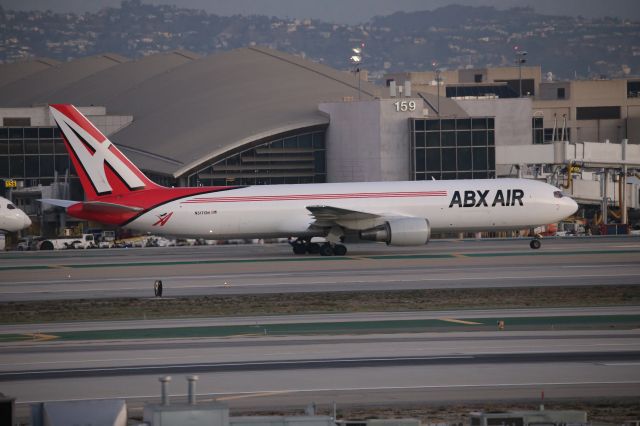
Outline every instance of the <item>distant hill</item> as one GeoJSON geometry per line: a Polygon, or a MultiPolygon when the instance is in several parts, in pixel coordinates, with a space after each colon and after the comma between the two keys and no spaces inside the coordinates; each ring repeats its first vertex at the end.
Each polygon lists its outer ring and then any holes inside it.
{"type": "Polygon", "coordinates": [[[149,5],[137,0],[127,0],[119,7],[78,15],[36,11],[22,12],[0,9],[0,62],[10,62],[32,57],[46,57],[63,60],[107,52],[117,53],[132,58],[162,51],[183,49],[205,54],[257,44],[295,54],[341,69],[349,69],[350,48],[365,42],[365,67],[373,78],[380,78],[386,72],[430,70],[434,60],[443,68],[508,66],[513,64],[513,47],[517,45],[528,51],[528,64],[537,64],[561,78],[623,77],[627,75],[640,75],[640,23],[613,18],[591,19],[575,17],[541,15],[528,8],[497,10],[491,7],[449,6],[430,11],[408,13],[400,12],[387,16],[379,16],[362,25],[336,24],[314,20],[299,20],[260,16],[238,16],[224,17],[197,10],[164,5],[149,5]]]}

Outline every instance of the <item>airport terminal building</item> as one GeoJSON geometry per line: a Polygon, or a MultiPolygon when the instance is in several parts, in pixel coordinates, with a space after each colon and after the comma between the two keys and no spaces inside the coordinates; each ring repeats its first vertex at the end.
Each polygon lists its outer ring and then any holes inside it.
{"type": "MultiPolygon", "coordinates": [[[[81,199],[82,193],[58,131],[48,111],[48,103],[73,103],[142,170],[157,183],[171,186],[291,184],[300,183],[444,179],[479,179],[523,174],[524,165],[546,165],[536,177],[565,183],[568,146],[562,152],[556,145],[578,142],[578,132],[553,132],[553,141],[547,137],[550,120],[545,116],[540,125],[536,96],[514,97],[509,91],[514,82],[459,84],[453,89],[419,81],[413,74],[387,76],[387,88],[368,83],[357,74],[340,71],[292,55],[260,47],[250,47],[203,57],[181,50],[130,60],[111,53],[62,63],[44,59],[0,65],[0,179],[5,181],[2,190],[35,219],[32,234],[56,234],[75,223],[54,209],[44,210],[36,198],[81,199]],[[496,93],[487,95],[487,87],[494,85],[496,93]],[[546,150],[529,151],[535,145],[546,150]]],[[[627,108],[623,119],[630,121],[618,135],[631,140],[624,152],[618,143],[620,162],[625,154],[630,168],[640,159],[634,108],[627,108]]],[[[527,89],[536,90],[543,85],[535,70],[525,73],[527,89]]],[[[627,207],[638,207],[638,186],[628,184],[627,207]]],[[[612,126],[603,118],[599,127],[607,130],[612,126]]],[[[564,96],[571,96],[579,90],[570,88],[564,96]]],[[[581,156],[594,147],[584,145],[581,156]]],[[[599,193],[583,201],[598,200],[599,193]]]]}

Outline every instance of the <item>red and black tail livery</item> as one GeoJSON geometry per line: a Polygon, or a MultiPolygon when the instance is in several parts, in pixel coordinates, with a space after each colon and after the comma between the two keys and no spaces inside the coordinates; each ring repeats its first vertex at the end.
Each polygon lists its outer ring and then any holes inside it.
{"type": "Polygon", "coordinates": [[[117,225],[121,225],[131,222],[141,215],[154,208],[172,201],[193,195],[234,189],[236,187],[195,187],[167,188],[154,183],[147,177],[79,111],[72,105],[59,104],[50,106],[51,115],[61,130],[66,147],[85,192],[85,202],[78,202],[66,200],[45,199],[40,201],[65,208],[70,215],[79,218],[117,225]]]}
{"type": "Polygon", "coordinates": [[[68,151],[74,166],[83,186],[87,200],[95,200],[108,195],[121,195],[145,189],[159,188],[150,180],[134,165],[88,120],[72,105],[58,105],[50,105],[51,113],[61,131],[68,151]]]}

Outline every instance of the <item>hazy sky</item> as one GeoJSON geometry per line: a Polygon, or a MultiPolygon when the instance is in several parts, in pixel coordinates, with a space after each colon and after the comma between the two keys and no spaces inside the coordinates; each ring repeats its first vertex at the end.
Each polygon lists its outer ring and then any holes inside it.
{"type": "MultiPolygon", "coordinates": [[[[211,13],[222,15],[243,14],[258,14],[272,16],[296,18],[315,18],[338,23],[353,23],[364,22],[376,15],[385,15],[398,11],[430,10],[448,4],[487,5],[503,8],[519,6],[532,6],[538,13],[593,17],[612,16],[640,20],[640,0],[465,0],[142,0],[146,3],[165,4],[174,4],[182,7],[203,9],[211,13]]],[[[121,0],[0,0],[0,4],[7,9],[31,10],[36,9],[50,9],[54,11],[74,11],[80,13],[99,10],[104,7],[117,7],[121,0]]]]}

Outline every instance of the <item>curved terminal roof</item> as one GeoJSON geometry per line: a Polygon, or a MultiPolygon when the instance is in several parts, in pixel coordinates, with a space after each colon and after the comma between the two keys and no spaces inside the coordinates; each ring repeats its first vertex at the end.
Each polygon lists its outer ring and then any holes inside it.
{"type": "MultiPolygon", "coordinates": [[[[339,71],[292,55],[261,47],[250,47],[204,57],[187,52],[175,52],[152,55],[135,61],[115,60],[108,56],[79,59],[33,75],[9,85],[12,90],[0,102],[0,106],[29,106],[46,103],[72,103],[78,106],[100,105],[106,107],[108,115],[133,115],[133,123],[110,137],[140,168],[177,177],[187,174],[207,161],[223,157],[230,151],[245,145],[294,130],[327,125],[330,119],[318,110],[318,103],[358,97],[358,84],[353,74],[339,71]],[[64,81],[59,77],[64,69],[75,76],[64,81]],[[29,88],[36,82],[38,87],[29,88]]],[[[361,81],[362,100],[379,97],[379,87],[361,81]]]]}
{"type": "MultiPolygon", "coordinates": [[[[39,103],[72,103],[79,106],[99,105],[103,107],[120,98],[128,98],[128,94],[135,90],[135,88],[150,79],[199,58],[197,54],[185,51],[175,51],[143,57],[137,60],[124,62],[116,66],[105,68],[71,84],[65,85],[57,90],[39,99],[39,103]]],[[[110,115],[113,111],[107,111],[110,115]]]]}
{"type": "Polygon", "coordinates": [[[50,68],[59,64],[59,62],[52,59],[43,58],[33,60],[21,61],[0,65],[1,72],[0,75],[0,88],[30,75],[50,68]]]}
{"type": "Polygon", "coordinates": [[[0,100],[0,107],[29,107],[48,102],[49,96],[57,91],[101,70],[121,64],[128,59],[114,54],[105,54],[83,58],[70,62],[63,63],[26,76],[2,87],[2,96],[0,100]]]}

